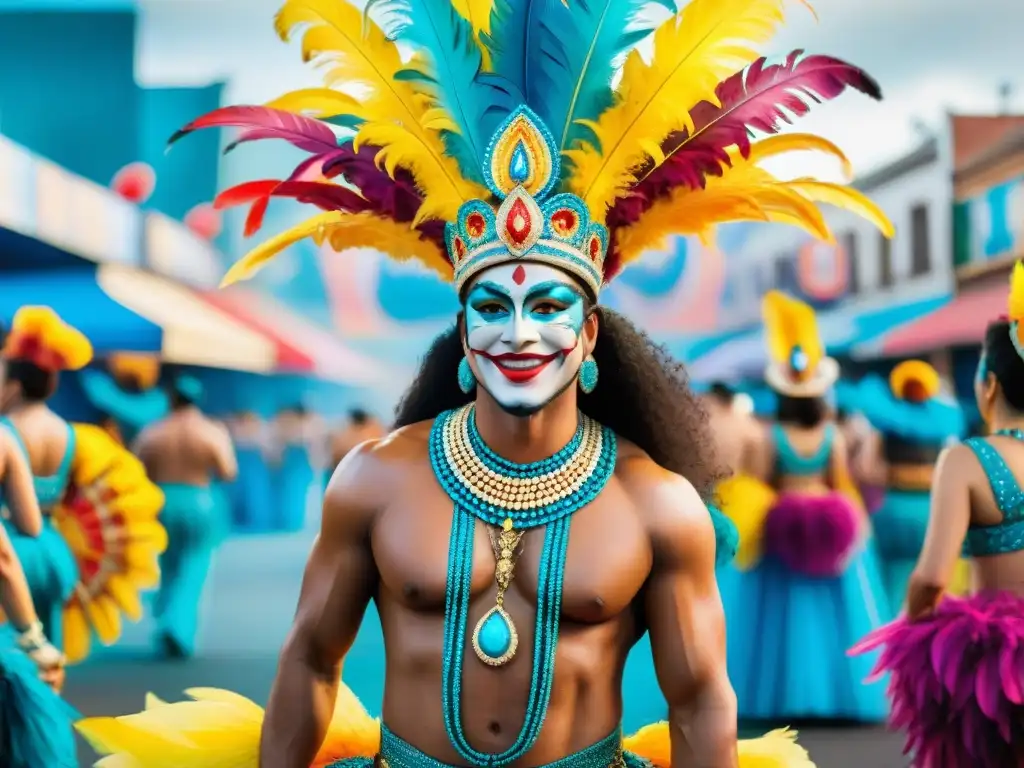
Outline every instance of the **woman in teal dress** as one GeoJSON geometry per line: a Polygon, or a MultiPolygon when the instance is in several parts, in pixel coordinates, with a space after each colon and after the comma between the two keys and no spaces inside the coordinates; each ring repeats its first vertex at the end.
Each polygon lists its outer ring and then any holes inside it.
{"type": "Polygon", "coordinates": [[[33,472],[35,492],[43,515],[42,529],[38,536],[28,536],[5,518],[4,525],[26,576],[35,606],[48,637],[59,649],[63,642],[63,610],[79,579],[77,561],[67,543],[55,527],[50,513],[61,500],[69,484],[76,445],[76,434],[71,425],[48,408],[47,401],[56,390],[60,371],[84,367],[91,360],[92,350],[84,336],[62,323],[52,311],[28,307],[19,312],[5,347],[6,381],[0,394],[0,419],[17,441],[33,472]],[[50,344],[43,339],[50,336],[50,344]]]}
{"type": "Polygon", "coordinates": [[[880,453],[871,463],[885,488],[882,504],[872,519],[877,546],[890,607],[896,609],[903,605],[909,579],[923,546],[929,518],[932,478],[935,464],[942,448],[964,435],[965,422],[962,410],[956,402],[938,397],[940,382],[938,374],[928,363],[912,360],[896,366],[887,383],[878,377],[870,377],[861,383],[864,413],[881,436],[880,453]]]}
{"type": "Polygon", "coordinates": [[[270,471],[267,461],[267,426],[255,412],[245,411],[232,421],[231,428],[238,465],[238,477],[231,487],[231,499],[234,511],[233,517],[239,530],[246,532],[266,532],[274,529],[274,512],[275,502],[270,471]]]}
{"type": "Polygon", "coordinates": [[[279,462],[275,475],[275,488],[278,495],[274,521],[275,530],[286,532],[297,532],[305,526],[311,491],[316,476],[311,455],[307,411],[301,404],[281,411],[277,419],[275,434],[279,453],[279,462]]]}
{"type": "Polygon", "coordinates": [[[778,412],[766,445],[772,470],[770,485],[778,495],[766,508],[758,536],[756,563],[720,584],[726,609],[729,671],[737,696],[740,717],[749,719],[816,718],[883,721],[887,713],[884,683],[864,684],[874,662],[865,658],[849,658],[847,651],[858,639],[890,618],[866,515],[849,475],[843,438],[830,418],[826,396],[838,377],[838,363],[825,356],[812,308],[775,291],[766,296],[764,310],[770,357],[765,379],[779,396],[778,412]]]}

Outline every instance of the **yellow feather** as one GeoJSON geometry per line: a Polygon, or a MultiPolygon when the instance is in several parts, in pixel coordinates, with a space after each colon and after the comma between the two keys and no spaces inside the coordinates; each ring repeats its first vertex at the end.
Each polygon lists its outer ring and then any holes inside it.
{"type": "Polygon", "coordinates": [[[837,184],[810,179],[802,178],[783,183],[789,188],[815,202],[828,204],[855,214],[873,224],[885,237],[890,238],[894,236],[894,226],[884,211],[866,196],[856,189],[837,184]]]}
{"type": "Polygon", "coordinates": [[[435,243],[423,238],[407,224],[403,224],[368,213],[347,215],[342,221],[325,229],[322,238],[329,242],[333,250],[339,252],[353,248],[371,248],[388,254],[400,261],[415,259],[438,274],[443,280],[450,281],[453,276],[452,267],[443,250],[435,243]]]}
{"type": "Polygon", "coordinates": [[[688,109],[705,100],[718,105],[715,89],[721,80],[742,68],[758,57],[752,45],[768,41],[783,18],[783,0],[693,0],[677,15],[663,23],[654,33],[652,59],[648,65],[636,49],[627,56],[615,105],[603,113],[596,122],[588,123],[598,139],[597,146],[585,144],[566,153],[574,166],[569,181],[570,189],[585,200],[595,220],[603,221],[608,207],[637,181],[633,173],[647,161],[658,165],[665,160],[659,146],[665,137],[676,130],[694,130],[688,109]]]}
{"type": "Polygon", "coordinates": [[[926,400],[934,397],[939,393],[941,386],[941,379],[936,369],[926,362],[919,360],[907,360],[896,366],[890,374],[890,388],[895,398],[904,399],[906,390],[908,384],[915,383],[920,387],[922,394],[926,400]]]}
{"type": "Polygon", "coordinates": [[[222,280],[220,287],[223,288],[242,280],[249,279],[279,253],[290,246],[341,220],[345,214],[340,211],[329,211],[317,215],[263,242],[233,264],[222,280]]]}
{"type": "Polygon", "coordinates": [[[491,64],[491,52],[481,37],[490,33],[490,18],[494,0],[452,0],[452,5],[461,16],[469,22],[473,30],[473,34],[481,53],[485,70],[490,70],[491,64]]]}
{"type": "Polygon", "coordinates": [[[90,624],[103,644],[110,645],[118,639],[121,633],[121,621],[117,606],[107,595],[100,595],[84,603],[85,611],[90,624]]]}
{"type": "Polygon", "coordinates": [[[351,114],[364,120],[356,135],[356,144],[369,143],[382,147],[378,160],[392,171],[399,166],[412,174],[424,198],[417,217],[454,221],[459,207],[467,199],[486,198],[487,190],[462,178],[456,161],[446,155],[442,140],[436,129],[427,125],[433,111],[433,123],[438,125],[436,108],[407,81],[395,76],[410,65],[403,62],[397,48],[377,25],[351,4],[334,0],[288,0],[276,16],[276,29],[286,41],[297,26],[308,25],[302,40],[303,58],[329,65],[325,79],[327,86],[343,85],[364,91],[354,99],[359,103],[351,114]]]}
{"type": "Polygon", "coordinates": [[[772,358],[778,363],[787,364],[794,347],[800,346],[808,358],[808,370],[813,370],[825,354],[818,331],[816,317],[812,306],[774,290],[766,294],[762,303],[762,309],[767,345],[772,358]]]}
{"type": "Polygon", "coordinates": [[[69,664],[75,664],[86,658],[89,654],[91,646],[91,631],[82,606],[76,597],[66,605],[63,614],[64,636],[64,651],[69,664]]]}
{"type": "Polygon", "coordinates": [[[1008,301],[1008,316],[1011,321],[1019,321],[1024,320],[1024,263],[1018,261],[1014,267],[1011,278],[1011,286],[1008,301]]]}
{"type": "Polygon", "coordinates": [[[361,104],[357,99],[341,91],[329,88],[309,88],[289,92],[264,105],[270,108],[321,118],[333,117],[344,114],[357,114],[361,112],[361,104]]]}
{"type": "MultiPolygon", "coordinates": [[[[831,155],[840,163],[843,174],[848,179],[853,176],[853,170],[850,161],[838,146],[829,140],[812,134],[800,133],[788,133],[767,137],[752,144],[749,155],[744,162],[755,165],[765,159],[786,153],[800,151],[816,151],[831,155]]],[[[733,155],[739,156],[734,150],[733,155]]]]}

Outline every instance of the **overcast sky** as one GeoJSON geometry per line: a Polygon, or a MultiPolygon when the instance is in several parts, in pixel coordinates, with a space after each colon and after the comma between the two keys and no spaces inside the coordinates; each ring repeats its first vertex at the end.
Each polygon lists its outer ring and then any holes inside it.
{"type": "MultiPolygon", "coordinates": [[[[915,117],[935,127],[946,110],[981,113],[997,110],[999,83],[1012,82],[1016,87],[1010,107],[1024,112],[1024,67],[1020,53],[1024,32],[1024,3],[1019,0],[816,0],[817,22],[797,0],[790,4],[787,24],[766,53],[783,53],[797,47],[838,56],[866,68],[882,84],[885,100],[879,105],[856,94],[847,94],[801,121],[800,128],[822,133],[843,147],[861,172],[913,148],[919,137],[913,126],[915,117]]],[[[142,16],[137,71],[142,82],[155,85],[196,84],[222,78],[230,82],[227,98],[234,103],[260,103],[291,89],[317,84],[317,74],[300,62],[295,48],[280,42],[272,30],[272,17],[280,0],[141,0],[142,16]]],[[[793,171],[815,170],[831,177],[833,167],[797,157],[793,171]]]]}

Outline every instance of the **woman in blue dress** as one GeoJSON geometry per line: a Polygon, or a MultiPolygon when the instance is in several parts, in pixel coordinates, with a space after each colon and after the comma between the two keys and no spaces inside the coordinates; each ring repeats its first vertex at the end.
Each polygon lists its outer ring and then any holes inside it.
{"type": "Polygon", "coordinates": [[[838,363],[825,355],[811,307],[775,291],[765,296],[764,311],[770,359],[765,378],[779,398],[777,416],[766,441],[769,491],[749,495],[747,517],[760,517],[760,526],[747,525],[747,569],[721,585],[727,614],[729,671],[737,695],[740,716],[747,719],[816,718],[882,721],[888,713],[883,683],[864,685],[873,663],[865,658],[850,659],[846,651],[861,637],[890,618],[866,514],[849,474],[844,440],[831,418],[826,397],[839,376],[838,363]]]}
{"type": "Polygon", "coordinates": [[[305,524],[315,476],[311,452],[308,415],[304,406],[298,405],[280,411],[275,426],[275,438],[279,459],[276,473],[275,486],[278,495],[274,529],[279,531],[294,532],[301,530],[305,524]]]}
{"type": "Polygon", "coordinates": [[[890,607],[896,609],[903,605],[909,579],[923,546],[928,524],[931,495],[930,491],[936,462],[943,447],[964,435],[965,422],[962,410],[957,402],[939,397],[940,379],[934,368],[925,362],[913,360],[897,365],[887,383],[879,377],[866,378],[861,384],[864,413],[880,436],[871,465],[885,491],[881,506],[871,519],[890,607]]]}
{"type": "Polygon", "coordinates": [[[231,487],[231,499],[234,510],[233,518],[240,530],[247,532],[266,532],[274,529],[274,510],[275,502],[267,459],[268,447],[268,427],[254,411],[244,411],[231,421],[230,426],[238,464],[238,477],[231,487]]]}

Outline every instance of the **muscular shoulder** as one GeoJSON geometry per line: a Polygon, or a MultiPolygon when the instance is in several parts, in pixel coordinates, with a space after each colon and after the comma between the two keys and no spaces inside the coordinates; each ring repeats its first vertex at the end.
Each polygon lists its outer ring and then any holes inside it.
{"type": "Polygon", "coordinates": [[[647,530],[656,559],[693,558],[706,549],[714,559],[715,535],[713,522],[706,506],[695,488],[687,479],[660,466],[638,447],[621,439],[615,475],[647,530]]]}
{"type": "Polygon", "coordinates": [[[411,469],[421,468],[429,461],[428,444],[431,422],[419,422],[396,430],[382,437],[364,441],[348,451],[334,473],[327,489],[324,508],[325,514],[363,514],[372,515],[384,508],[397,489],[402,486],[411,469]]]}

